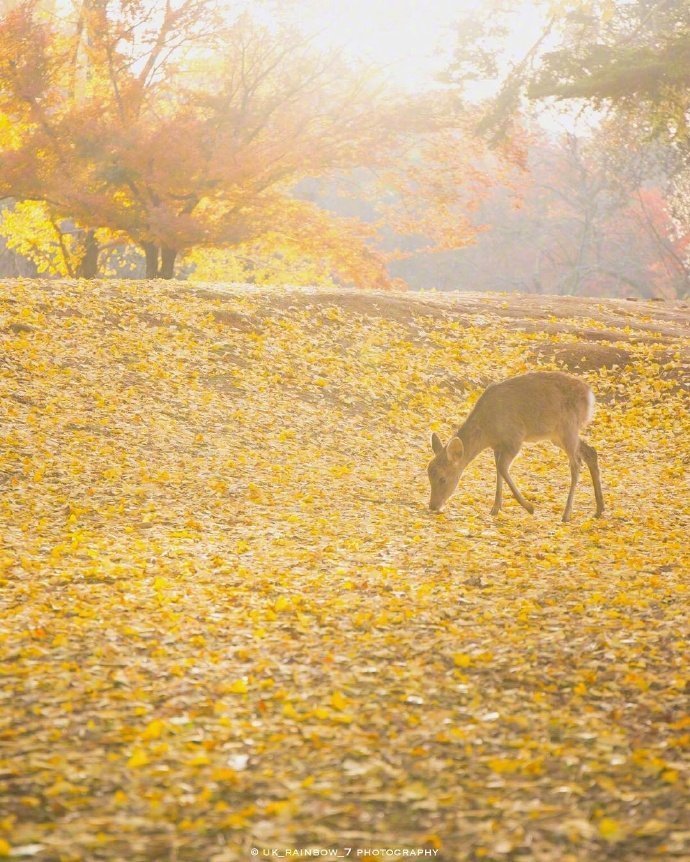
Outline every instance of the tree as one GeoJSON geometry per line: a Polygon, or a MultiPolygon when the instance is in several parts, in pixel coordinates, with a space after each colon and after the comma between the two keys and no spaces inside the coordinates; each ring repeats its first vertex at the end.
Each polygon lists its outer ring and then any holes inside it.
{"type": "MultiPolygon", "coordinates": [[[[275,33],[244,15],[229,25],[217,20],[202,0],[183,0],[149,21],[149,9],[136,0],[108,4],[103,0],[84,0],[68,34],[36,16],[35,2],[27,2],[5,17],[0,28],[0,107],[15,136],[0,169],[0,194],[46,204],[55,220],[70,218],[85,234],[83,271],[94,269],[96,231],[106,229],[115,237],[125,237],[139,245],[146,255],[148,277],[172,277],[177,255],[192,248],[232,245],[271,236],[293,241],[297,234],[313,246],[316,233],[307,226],[317,224],[335,255],[335,238],[314,208],[296,202],[290,191],[301,178],[348,170],[359,165],[384,166],[396,147],[409,151],[411,135],[436,123],[429,110],[390,99],[364,72],[354,73],[340,57],[318,55],[305,37],[293,32],[275,33]]],[[[361,280],[385,281],[383,258],[360,241],[361,280]]],[[[352,274],[355,230],[340,230],[352,274]]]]}
{"type": "Polygon", "coordinates": [[[545,134],[534,135],[528,154],[527,171],[522,174],[511,198],[497,192],[478,210],[478,217],[490,227],[480,237],[476,246],[455,256],[456,282],[466,282],[469,273],[475,289],[600,296],[678,297],[688,294],[690,271],[685,257],[690,231],[681,231],[667,199],[668,176],[664,174],[663,153],[656,159],[649,152],[650,144],[630,145],[626,151],[617,145],[608,150],[610,129],[604,127],[587,140],[568,133],[554,143],[545,134]]]}
{"type": "Polygon", "coordinates": [[[633,118],[638,127],[644,124],[651,134],[678,140],[687,140],[690,105],[690,9],[687,4],[652,0],[630,0],[626,2],[611,0],[571,0],[557,4],[544,0],[536,5],[542,15],[542,27],[532,44],[518,56],[510,55],[513,42],[508,35],[518,30],[521,5],[517,0],[494,0],[492,13],[470,14],[460,23],[454,61],[448,71],[448,79],[464,89],[469,82],[491,78],[500,80],[499,91],[489,103],[479,128],[497,138],[510,132],[510,121],[524,104],[524,96],[536,102],[552,97],[558,100],[579,99],[597,108],[612,108],[633,118]]]}
{"type": "Polygon", "coordinates": [[[125,235],[145,249],[148,276],[171,277],[177,252],[198,245],[234,242],[265,231],[268,211],[274,218],[288,183],[308,172],[346,165],[374,148],[381,130],[370,108],[377,95],[344,69],[342,63],[312,55],[307,41],[293,34],[279,40],[244,17],[222,31],[208,13],[208,4],[192,0],[168,6],[152,28],[147,19],[148,10],[137,2],[121,2],[115,15],[105,2],[90,0],[82,4],[70,39],[36,17],[34,3],[25,3],[6,16],[0,29],[2,109],[14,128],[23,131],[3,160],[0,191],[20,199],[44,201],[53,210],[87,228],[106,228],[125,235]],[[193,66],[203,48],[203,69],[193,66]]]}
{"type": "Polygon", "coordinates": [[[687,4],[640,0],[623,3],[612,3],[608,0],[591,0],[586,3],[573,4],[562,29],[562,43],[557,49],[543,54],[540,65],[529,82],[527,92],[531,98],[585,99],[597,106],[608,104],[638,117],[645,112],[652,128],[658,134],[687,139],[690,104],[690,9],[687,4]]]}
{"type": "Polygon", "coordinates": [[[690,108],[690,12],[685,4],[638,0],[622,3],[605,0],[570,0],[566,4],[538,3],[542,24],[529,46],[516,56],[509,33],[516,33],[521,4],[496,0],[492,14],[472,15],[459,26],[456,55],[446,77],[464,94],[470,93],[469,84],[492,76],[500,82],[494,96],[486,102],[476,130],[495,146],[512,138],[527,115],[544,106],[544,101],[578,100],[583,107],[596,109],[599,130],[570,151],[581,163],[582,184],[567,183],[570,211],[581,213],[583,230],[575,229],[574,236],[581,235],[580,253],[587,259],[584,265],[571,256],[571,244],[565,236],[558,265],[571,272],[578,290],[582,288],[581,273],[588,272],[584,282],[592,288],[591,273],[607,282],[598,256],[603,253],[616,292],[625,284],[636,293],[682,295],[687,289],[689,263],[685,239],[690,231],[690,220],[684,196],[690,162],[690,139],[687,122],[690,108]],[[629,256],[639,264],[625,266],[613,247],[618,243],[633,250],[629,256]],[[593,259],[588,251],[593,241],[598,249],[593,259]],[[664,162],[652,168],[649,159],[664,162]],[[596,185],[586,191],[591,179],[596,185]]]}

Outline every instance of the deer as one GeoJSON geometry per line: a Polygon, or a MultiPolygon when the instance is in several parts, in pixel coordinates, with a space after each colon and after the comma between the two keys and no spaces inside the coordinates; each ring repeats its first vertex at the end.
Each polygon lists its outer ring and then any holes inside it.
{"type": "Polygon", "coordinates": [[[437,434],[432,434],[431,443],[434,456],[427,468],[431,489],[429,508],[432,513],[439,513],[456,489],[466,467],[483,451],[489,448],[493,450],[496,468],[495,498],[491,514],[497,516],[503,504],[503,481],[507,484],[518,503],[531,515],[535,507],[521,494],[510,474],[510,467],[525,442],[549,440],[565,451],[570,465],[571,483],[562,519],[566,524],[571,518],[575,492],[583,461],[587,466],[593,482],[596,505],[596,517],[601,517],[605,509],[596,450],[580,437],[580,433],[593,419],[595,404],[594,392],[583,380],[561,372],[544,371],[527,373],[495,383],[487,387],[459,429],[445,446],[437,434]]]}

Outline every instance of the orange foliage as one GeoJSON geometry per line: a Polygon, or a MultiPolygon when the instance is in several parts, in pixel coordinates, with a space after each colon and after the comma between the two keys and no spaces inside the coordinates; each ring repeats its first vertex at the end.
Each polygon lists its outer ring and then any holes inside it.
{"type": "Polygon", "coordinates": [[[137,0],[83,2],[69,27],[38,21],[35,0],[29,0],[0,21],[0,110],[21,133],[0,164],[0,195],[47,202],[57,218],[69,218],[84,228],[105,228],[156,254],[152,274],[158,274],[158,248],[170,277],[176,254],[197,246],[224,246],[290,232],[311,251],[329,257],[347,280],[359,285],[390,286],[382,254],[374,248],[371,229],[297,203],[290,191],[304,177],[319,177],[364,166],[376,168],[394,195],[382,214],[387,227],[401,233],[425,236],[435,247],[447,248],[467,244],[476,234],[468,216],[491,182],[479,149],[446,105],[393,98],[337,56],[320,56],[300,34],[261,27],[246,15],[224,24],[202,0],[181,0],[155,15],[137,0]]]}

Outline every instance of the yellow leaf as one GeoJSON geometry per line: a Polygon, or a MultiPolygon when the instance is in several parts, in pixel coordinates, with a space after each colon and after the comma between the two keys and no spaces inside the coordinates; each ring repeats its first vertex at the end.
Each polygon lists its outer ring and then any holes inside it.
{"type": "Polygon", "coordinates": [[[135,749],[127,762],[127,766],[130,768],[137,768],[148,764],[149,760],[146,752],[141,749],[135,749]]]}
{"type": "Polygon", "coordinates": [[[242,679],[238,679],[227,687],[227,690],[229,693],[244,694],[248,692],[248,686],[246,680],[242,679]]]}
{"type": "Polygon", "coordinates": [[[288,718],[295,719],[300,719],[301,717],[299,713],[295,709],[291,703],[286,702],[283,707],[282,712],[283,716],[288,718]]]}
{"type": "Polygon", "coordinates": [[[290,607],[290,601],[288,597],[282,595],[277,598],[274,604],[274,609],[276,612],[280,612],[290,607]]]}
{"type": "Polygon", "coordinates": [[[448,730],[448,735],[453,738],[457,740],[466,740],[470,734],[466,730],[457,727],[453,727],[448,730]]]}
{"type": "Polygon", "coordinates": [[[320,720],[327,720],[331,715],[330,711],[323,707],[317,707],[312,713],[314,717],[320,720]]]}
{"type": "Polygon", "coordinates": [[[330,702],[331,706],[336,709],[340,711],[344,710],[347,706],[348,702],[345,696],[340,692],[336,691],[331,695],[330,702]]]}
{"type": "Polygon", "coordinates": [[[516,772],[520,767],[520,761],[515,759],[503,758],[497,757],[489,760],[487,764],[492,771],[498,774],[508,774],[516,772]]]}
{"type": "Polygon", "coordinates": [[[466,668],[470,666],[472,662],[472,658],[468,654],[462,653],[455,653],[453,656],[453,660],[456,667],[466,668]]]}
{"type": "Polygon", "coordinates": [[[248,495],[249,499],[253,502],[260,503],[264,503],[264,495],[260,487],[253,483],[249,483],[248,488],[248,495]]]}
{"type": "Polygon", "coordinates": [[[228,767],[216,767],[211,774],[212,781],[223,782],[228,782],[232,783],[236,782],[238,777],[236,770],[228,767]]]}
{"type": "Polygon", "coordinates": [[[200,766],[209,764],[210,760],[208,754],[204,752],[198,752],[194,757],[187,761],[188,765],[193,766],[200,766]]]}
{"type": "Polygon", "coordinates": [[[442,846],[442,841],[440,837],[435,833],[431,833],[426,835],[422,837],[421,842],[422,843],[431,845],[431,847],[437,850],[440,850],[442,846]]]}
{"type": "Polygon", "coordinates": [[[243,810],[229,815],[225,820],[223,824],[227,827],[233,829],[246,829],[248,822],[248,817],[254,812],[254,807],[251,806],[243,810]]]}
{"type": "Polygon", "coordinates": [[[0,857],[9,857],[11,853],[11,845],[4,839],[0,838],[0,857]]]}
{"type": "Polygon", "coordinates": [[[600,820],[598,824],[598,831],[600,836],[605,840],[611,843],[616,843],[624,838],[624,832],[619,822],[612,818],[605,817],[600,820]]]}
{"type": "Polygon", "coordinates": [[[294,804],[289,800],[277,800],[267,804],[265,808],[265,814],[270,815],[285,816],[294,808],[294,804]]]}
{"type": "Polygon", "coordinates": [[[162,720],[154,719],[147,726],[141,734],[141,738],[144,740],[158,740],[165,728],[165,724],[162,720]]]}

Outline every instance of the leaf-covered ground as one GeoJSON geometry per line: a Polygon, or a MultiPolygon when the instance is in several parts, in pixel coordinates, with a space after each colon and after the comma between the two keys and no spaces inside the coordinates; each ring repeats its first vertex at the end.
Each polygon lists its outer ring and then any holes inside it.
{"type": "Polygon", "coordinates": [[[391,295],[187,287],[176,283],[8,281],[2,284],[0,474],[2,627],[0,631],[0,856],[41,860],[228,862],[250,859],[250,848],[303,851],[332,848],[433,851],[442,860],[634,860],[690,858],[688,669],[689,453],[688,306],[570,299],[391,295]],[[546,444],[528,447],[513,471],[519,485],[538,505],[531,518],[508,496],[502,516],[492,520],[493,464],[487,452],[472,465],[443,517],[426,513],[429,431],[448,437],[487,382],[536,367],[580,367],[598,395],[598,413],[587,437],[599,450],[608,513],[595,521],[592,487],[583,474],[572,524],[559,523],[570,474],[563,455],[546,444]]]}

